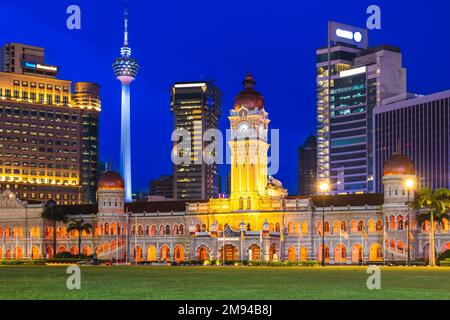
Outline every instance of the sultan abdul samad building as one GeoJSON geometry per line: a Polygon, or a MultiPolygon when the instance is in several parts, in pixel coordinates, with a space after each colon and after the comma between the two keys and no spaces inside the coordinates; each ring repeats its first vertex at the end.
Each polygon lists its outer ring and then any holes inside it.
{"type": "MultiPolygon", "coordinates": [[[[267,140],[269,117],[265,109],[263,97],[253,88],[255,83],[250,74],[244,81],[245,89],[236,96],[234,106],[229,115],[232,137],[229,143],[232,151],[231,164],[231,197],[199,202],[174,201],[139,203],[124,203],[124,182],[120,175],[112,171],[103,173],[98,182],[98,204],[86,205],[67,205],[60,207],[73,219],[83,219],[94,226],[94,234],[82,234],[82,253],[88,255],[95,251],[100,259],[116,259],[132,261],[162,261],[181,262],[191,260],[219,259],[234,260],[322,260],[322,229],[325,235],[325,260],[331,264],[357,264],[363,261],[406,260],[409,240],[411,259],[428,258],[429,225],[418,226],[415,221],[415,214],[411,212],[411,232],[409,238],[407,233],[408,215],[407,200],[409,194],[404,182],[410,179],[415,179],[413,163],[405,156],[396,154],[384,164],[384,194],[362,194],[302,197],[289,197],[279,181],[267,176],[267,155],[269,147],[267,140]]],[[[43,205],[20,201],[13,192],[6,190],[0,195],[0,255],[1,259],[43,258],[52,256],[52,223],[41,218],[43,205]]],[[[67,224],[57,224],[57,252],[78,253],[77,233],[66,233],[67,224]]],[[[445,220],[436,229],[436,243],[437,253],[450,248],[449,222],[445,220]]]]}

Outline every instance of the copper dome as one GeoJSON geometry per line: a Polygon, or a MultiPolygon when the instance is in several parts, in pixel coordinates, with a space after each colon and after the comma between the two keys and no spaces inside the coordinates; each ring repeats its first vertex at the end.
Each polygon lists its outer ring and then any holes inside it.
{"type": "Polygon", "coordinates": [[[98,182],[98,189],[123,190],[124,188],[124,182],[121,176],[117,173],[113,171],[106,171],[101,174],[99,179],[98,182]]]}
{"type": "Polygon", "coordinates": [[[411,159],[405,155],[399,153],[395,153],[385,162],[384,167],[384,175],[398,175],[402,174],[407,175],[413,175],[415,171],[414,169],[414,165],[411,159]]]}
{"type": "Polygon", "coordinates": [[[257,91],[253,87],[256,83],[253,78],[250,71],[243,82],[245,89],[240,92],[235,98],[234,107],[235,111],[237,111],[243,106],[250,110],[257,109],[262,109],[264,106],[264,99],[262,95],[257,91]]]}

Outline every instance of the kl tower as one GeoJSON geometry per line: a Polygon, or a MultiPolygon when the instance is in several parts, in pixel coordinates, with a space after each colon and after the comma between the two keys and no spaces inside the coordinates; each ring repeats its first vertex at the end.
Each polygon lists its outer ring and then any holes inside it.
{"type": "Polygon", "coordinates": [[[128,45],[128,8],[127,1],[125,1],[124,18],[124,44],[121,50],[121,56],[114,61],[113,68],[116,77],[121,83],[122,88],[121,99],[121,134],[120,157],[120,171],[125,183],[125,202],[132,202],[131,160],[131,143],[130,120],[130,86],[132,81],[134,80],[139,69],[139,65],[135,59],[131,58],[131,49],[128,45]]]}

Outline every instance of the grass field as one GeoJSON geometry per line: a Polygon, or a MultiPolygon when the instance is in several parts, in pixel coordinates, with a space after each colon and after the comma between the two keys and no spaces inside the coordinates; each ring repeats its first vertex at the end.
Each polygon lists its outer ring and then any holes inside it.
{"type": "Polygon", "coordinates": [[[150,267],[143,266],[96,267],[81,267],[81,290],[67,290],[66,285],[66,267],[40,266],[0,266],[0,300],[7,299],[217,299],[409,299],[450,299],[450,268],[405,267],[386,267],[381,269],[381,290],[370,290],[365,286],[368,275],[364,267],[287,268],[265,267],[150,267]]]}

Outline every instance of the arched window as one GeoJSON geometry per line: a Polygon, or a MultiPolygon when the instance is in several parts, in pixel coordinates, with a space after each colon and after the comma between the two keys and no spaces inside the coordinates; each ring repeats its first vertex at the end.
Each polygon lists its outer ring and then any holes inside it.
{"type": "Polygon", "coordinates": [[[200,232],[201,228],[200,230],[200,225],[198,224],[196,224],[196,229],[195,227],[196,232],[200,232]]]}
{"type": "Polygon", "coordinates": [[[165,234],[166,236],[170,236],[171,232],[170,226],[168,225],[166,225],[165,230],[165,234]]]}
{"type": "Polygon", "coordinates": [[[323,230],[322,225],[322,221],[318,221],[316,226],[317,232],[317,234],[322,235],[322,228],[323,230]]]}
{"type": "Polygon", "coordinates": [[[139,236],[143,236],[144,234],[144,230],[142,225],[139,225],[138,228],[138,234],[139,236]]]}
{"type": "Polygon", "coordinates": [[[173,235],[177,236],[179,233],[178,225],[176,223],[173,227],[173,235]]]}
{"type": "Polygon", "coordinates": [[[294,232],[294,227],[293,222],[289,222],[288,225],[288,233],[290,234],[294,232]]]}
{"type": "Polygon", "coordinates": [[[179,233],[182,235],[184,235],[184,225],[182,224],[180,224],[179,229],[179,233]]]}
{"type": "Polygon", "coordinates": [[[347,226],[346,221],[341,221],[341,230],[345,232],[347,230],[347,226]]]}
{"type": "Polygon", "coordinates": [[[403,230],[403,216],[401,215],[400,214],[397,218],[398,231],[399,230],[403,230]]]}
{"type": "Polygon", "coordinates": [[[330,231],[330,223],[327,221],[325,221],[324,227],[324,231],[325,233],[329,233],[330,231]]]}
{"type": "Polygon", "coordinates": [[[371,232],[375,232],[376,230],[375,225],[375,221],[372,219],[369,220],[368,231],[371,232]]]}
{"type": "Polygon", "coordinates": [[[390,216],[389,221],[389,229],[391,230],[395,230],[395,218],[394,216],[390,216]]]}
{"type": "Polygon", "coordinates": [[[111,225],[110,232],[111,230],[111,235],[116,235],[117,226],[116,223],[112,223],[111,225]]]}
{"type": "Polygon", "coordinates": [[[133,236],[136,235],[136,227],[137,226],[133,225],[132,230],[132,234],[133,236]]]}
{"type": "Polygon", "coordinates": [[[206,232],[206,224],[202,224],[201,228],[201,232],[206,232]]]}
{"type": "Polygon", "coordinates": [[[358,231],[358,226],[356,221],[354,220],[352,220],[351,223],[350,227],[350,231],[353,233],[358,231]]]}
{"type": "Polygon", "coordinates": [[[107,223],[105,223],[105,235],[109,235],[109,224],[107,223]]]}
{"type": "Polygon", "coordinates": [[[340,229],[340,221],[335,221],[333,224],[333,233],[335,234],[339,234],[340,230],[339,227],[340,229]]]}
{"type": "Polygon", "coordinates": [[[275,232],[280,232],[281,228],[280,230],[280,224],[277,222],[275,225],[275,232]]]}
{"type": "Polygon", "coordinates": [[[377,220],[376,225],[376,230],[377,232],[381,232],[383,228],[382,221],[383,220],[377,220]]]}
{"type": "Polygon", "coordinates": [[[156,225],[152,225],[151,228],[151,236],[154,237],[156,236],[157,232],[157,230],[156,225]]]}
{"type": "Polygon", "coordinates": [[[364,221],[362,220],[361,219],[358,223],[358,230],[359,232],[363,231],[364,227],[364,221]]]}
{"type": "Polygon", "coordinates": [[[159,236],[164,236],[164,226],[162,225],[160,225],[159,230],[159,236]]]}
{"type": "Polygon", "coordinates": [[[303,222],[302,225],[302,234],[307,234],[308,232],[308,224],[305,222],[303,222]]]}

